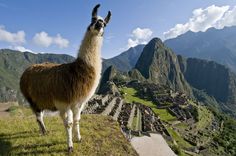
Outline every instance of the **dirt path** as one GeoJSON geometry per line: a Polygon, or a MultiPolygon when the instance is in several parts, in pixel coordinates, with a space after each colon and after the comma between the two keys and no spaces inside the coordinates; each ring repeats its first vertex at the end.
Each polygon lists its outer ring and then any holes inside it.
{"type": "Polygon", "coordinates": [[[12,106],[12,103],[0,103],[0,117],[6,117],[10,116],[9,112],[5,111],[11,106],[12,106]]]}
{"type": "Polygon", "coordinates": [[[140,137],[135,137],[131,139],[131,143],[140,156],[176,156],[176,155],[171,149],[166,142],[162,136],[163,135],[157,134],[151,134],[150,133],[151,137],[146,136],[140,137]]]}

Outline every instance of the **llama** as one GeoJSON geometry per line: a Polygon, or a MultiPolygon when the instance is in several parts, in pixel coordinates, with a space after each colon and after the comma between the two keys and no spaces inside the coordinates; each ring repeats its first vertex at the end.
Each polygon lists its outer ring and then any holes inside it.
{"type": "Polygon", "coordinates": [[[100,78],[102,65],[101,60],[101,49],[103,38],[104,29],[111,18],[111,12],[109,11],[105,19],[103,19],[96,14],[100,4],[97,4],[92,11],[92,18],[91,23],[88,27],[80,47],[77,58],[74,62],[66,64],[60,64],[46,63],[33,65],[27,68],[22,75],[20,81],[20,88],[22,93],[30,105],[36,116],[37,121],[42,134],[46,134],[46,130],[43,119],[43,110],[49,110],[53,111],[58,110],[63,121],[67,132],[67,137],[68,151],[73,152],[72,132],[73,126],[76,131],[76,135],[79,143],[81,139],[79,122],[81,112],[85,104],[91,97],[94,93],[98,85],[100,78]]]}

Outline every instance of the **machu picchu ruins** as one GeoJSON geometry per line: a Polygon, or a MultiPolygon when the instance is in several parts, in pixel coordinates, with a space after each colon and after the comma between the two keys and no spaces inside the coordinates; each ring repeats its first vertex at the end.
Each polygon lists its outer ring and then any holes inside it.
{"type": "Polygon", "coordinates": [[[220,126],[216,120],[210,114],[209,119],[206,119],[209,125],[200,125],[203,120],[200,116],[201,111],[207,111],[207,109],[198,102],[181,92],[175,92],[171,89],[165,86],[142,82],[135,80],[125,83],[117,83],[110,81],[106,83],[111,87],[102,87],[107,89],[103,94],[97,94],[88,102],[86,107],[82,113],[99,114],[110,116],[119,123],[122,131],[128,140],[134,137],[146,135],[150,137],[150,133],[157,133],[162,135],[167,141],[172,142],[173,146],[178,143],[173,136],[170,132],[173,131],[182,137],[181,139],[189,145],[183,148],[186,153],[203,153],[208,146],[213,146],[211,140],[207,140],[207,135],[213,135],[215,131],[219,130],[220,126]],[[142,99],[153,104],[154,105],[143,103],[137,100],[127,100],[128,93],[123,88],[135,90],[134,98],[142,99]],[[167,119],[164,119],[166,115],[167,119]]]}

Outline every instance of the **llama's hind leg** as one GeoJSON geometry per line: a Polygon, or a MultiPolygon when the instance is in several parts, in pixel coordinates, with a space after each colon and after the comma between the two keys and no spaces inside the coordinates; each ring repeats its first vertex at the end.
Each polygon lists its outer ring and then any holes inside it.
{"type": "Polygon", "coordinates": [[[29,103],[33,112],[35,113],[37,122],[39,126],[40,132],[44,135],[46,134],[46,130],[45,125],[43,119],[44,111],[39,109],[36,103],[35,104],[29,96],[27,99],[27,100],[29,103]]]}
{"type": "Polygon", "coordinates": [[[42,134],[45,135],[46,134],[46,130],[45,125],[43,119],[44,111],[38,111],[40,112],[36,112],[36,116],[38,124],[42,134]]]}
{"type": "Polygon", "coordinates": [[[65,113],[65,111],[60,111],[60,116],[62,117],[64,124],[67,134],[67,138],[68,150],[69,153],[73,152],[73,146],[72,135],[73,119],[73,114],[71,110],[72,109],[68,109],[65,113]]]}

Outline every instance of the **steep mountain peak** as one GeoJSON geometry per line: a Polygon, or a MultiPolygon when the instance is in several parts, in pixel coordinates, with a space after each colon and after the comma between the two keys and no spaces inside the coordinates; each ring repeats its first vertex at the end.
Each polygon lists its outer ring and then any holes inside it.
{"type": "Polygon", "coordinates": [[[151,40],[150,41],[147,45],[149,47],[153,49],[164,48],[165,48],[165,46],[161,39],[156,37],[151,40]]]}
{"type": "Polygon", "coordinates": [[[191,94],[191,90],[188,84],[185,80],[183,75],[180,69],[180,66],[176,55],[167,47],[164,44],[159,38],[153,38],[144,48],[142,53],[139,59],[136,64],[135,68],[140,71],[141,74],[148,80],[155,83],[163,84],[169,86],[174,90],[184,92],[190,95],[191,94]]]}
{"type": "Polygon", "coordinates": [[[159,47],[160,46],[164,46],[164,45],[161,39],[156,37],[152,39],[151,39],[149,43],[147,44],[151,45],[149,44],[155,45],[159,47]]]}

